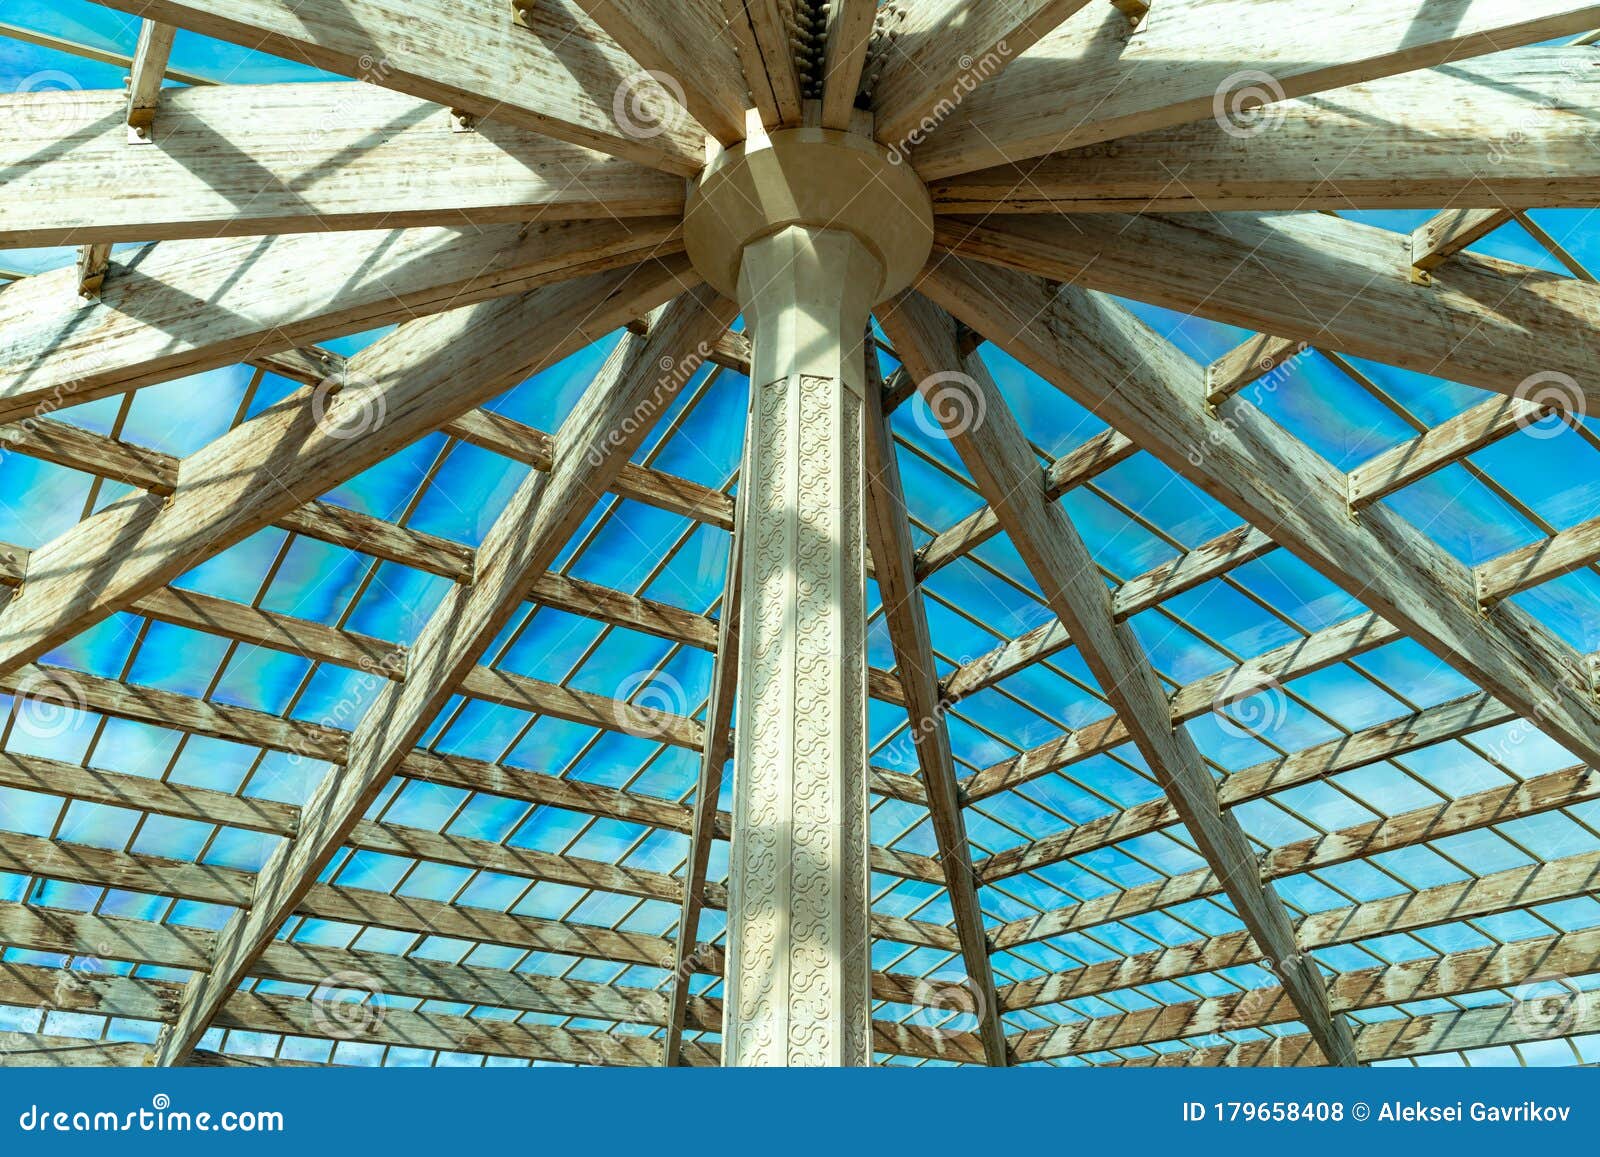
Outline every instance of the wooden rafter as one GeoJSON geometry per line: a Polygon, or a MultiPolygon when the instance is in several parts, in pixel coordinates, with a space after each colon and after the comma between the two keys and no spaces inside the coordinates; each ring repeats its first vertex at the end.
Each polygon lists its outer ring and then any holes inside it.
{"type": "Polygon", "coordinates": [[[1324,1055],[1337,1065],[1356,1063],[1349,1026],[1331,1012],[1320,969],[1299,948],[1286,906],[1257,870],[1254,852],[1236,817],[1219,809],[1215,784],[1189,732],[1172,727],[1169,705],[1156,672],[1131,628],[1113,617],[1110,593],[1098,576],[1087,547],[1064,512],[1045,493],[1042,471],[1008,406],[975,352],[962,359],[952,320],[923,299],[910,294],[895,300],[884,320],[885,330],[918,380],[939,382],[938,373],[956,371],[961,377],[944,379],[935,389],[968,389],[963,404],[947,407],[946,432],[1050,605],[1073,638],[1077,649],[1208,864],[1207,874],[1217,881],[1264,953],[1324,1055]]]}
{"type": "MultiPolygon", "coordinates": [[[[639,66],[669,78],[682,93],[684,106],[710,134],[726,145],[742,140],[745,134],[744,113],[747,106],[747,90],[734,38],[729,34],[717,0],[577,0],[590,19],[612,37],[639,66]]],[[[676,97],[670,85],[663,86],[676,97]]]]}
{"type": "Polygon", "coordinates": [[[684,182],[667,173],[538,134],[520,126],[484,121],[476,132],[453,132],[448,109],[367,84],[347,83],[222,86],[173,90],[164,96],[156,148],[129,148],[119,115],[128,98],[120,92],[89,90],[0,96],[0,163],[9,192],[0,210],[0,246],[15,247],[115,240],[121,242],[405,227],[666,216],[682,212],[684,182]],[[23,127],[43,119],[74,127],[42,154],[37,137],[23,127]]]}
{"type": "Polygon", "coordinates": [[[995,80],[976,89],[912,154],[919,172],[930,180],[1221,115],[1249,132],[1262,105],[1531,44],[1600,26],[1600,6],[1564,0],[1469,0],[1442,10],[1430,0],[1358,0],[1344,5],[1312,46],[1294,23],[1282,21],[1271,0],[1212,0],[1206,3],[1155,4],[1132,38],[1122,14],[1106,11],[1100,19],[1070,19],[1014,61],[995,80]]]}
{"type": "Polygon", "coordinates": [[[682,251],[676,220],[652,219],[648,222],[558,222],[521,229],[513,224],[477,230],[438,229],[357,231],[332,239],[314,236],[168,242],[112,259],[112,273],[97,305],[87,313],[77,302],[74,269],[33,276],[0,289],[0,422],[39,417],[69,406],[248,359],[291,350],[306,342],[408,320],[416,316],[536,289],[572,277],[682,251]]]}
{"type": "MultiPolygon", "coordinates": [[[[1005,1067],[1009,1060],[963,813],[932,643],[922,596],[915,579],[910,525],[895,448],[881,406],[866,406],[866,537],[877,563],[876,579],[895,662],[905,692],[912,738],[923,778],[946,891],[960,940],[972,1015],[977,1019],[986,1061],[990,1066],[1005,1067]]],[[[881,390],[874,357],[868,360],[869,399],[881,390]]]]}
{"type": "Polygon", "coordinates": [[[825,30],[825,50],[822,67],[822,125],[827,128],[843,131],[851,127],[877,10],[876,0],[831,0],[825,30]]]}
{"type": "Polygon", "coordinates": [[[1451,207],[1456,217],[1517,206],[1593,205],[1600,196],[1600,160],[1589,146],[1586,128],[1600,85],[1589,76],[1600,49],[1524,48],[1276,103],[1263,117],[1258,131],[1213,117],[940,180],[931,189],[937,208],[949,213],[1330,210],[1451,207]]]}
{"type": "Polygon", "coordinates": [[[737,513],[716,629],[716,649],[706,715],[709,738],[702,748],[677,936],[669,1011],[664,1038],[664,1065],[675,1066],[682,1062],[683,1033],[691,979],[697,967],[699,921],[703,906],[712,841],[717,834],[731,834],[731,821],[720,826],[718,806],[726,765],[732,753],[732,719],[738,680],[738,635],[742,557],[742,519],[737,513]]]}
{"type": "MultiPolygon", "coordinates": [[[[939,244],[952,251],[1019,271],[1133,298],[1331,349],[1514,395],[1538,372],[1564,375],[1574,382],[1567,394],[1600,411],[1600,387],[1586,371],[1600,348],[1591,320],[1600,308],[1600,288],[1573,278],[1463,252],[1432,272],[1432,286],[1417,285],[1409,276],[1412,259],[1408,236],[1320,214],[1236,214],[1220,216],[1096,215],[1070,217],[940,218],[939,244]],[[1170,259],[1152,264],[1149,254],[1160,251],[1170,259]]],[[[996,333],[1003,336],[1008,323],[998,321],[996,333]]]]}
{"type": "Polygon", "coordinates": [[[906,144],[929,123],[944,119],[980,85],[988,82],[1049,33],[1092,0],[1022,0],[999,4],[983,0],[927,0],[908,5],[889,45],[875,89],[878,137],[885,142],[906,144]]]}
{"type": "Polygon", "coordinates": [[[486,118],[501,119],[567,141],[684,176],[698,172],[704,155],[693,121],[652,123],[632,133],[617,121],[613,103],[620,83],[631,84],[631,93],[663,110],[674,100],[584,13],[567,4],[537,4],[524,9],[518,22],[510,5],[461,5],[448,0],[412,0],[404,22],[396,22],[381,0],[108,0],[96,0],[108,7],[285,57],[486,118]]]}

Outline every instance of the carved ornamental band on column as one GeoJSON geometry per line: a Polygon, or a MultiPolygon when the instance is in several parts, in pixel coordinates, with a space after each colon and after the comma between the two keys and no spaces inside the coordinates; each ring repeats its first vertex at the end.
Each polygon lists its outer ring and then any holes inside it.
{"type": "Polygon", "coordinates": [[[752,336],[751,396],[743,509],[741,615],[725,995],[723,1063],[738,1066],[862,1066],[870,1063],[864,478],[865,330],[872,307],[907,284],[927,259],[932,233],[928,196],[910,170],[892,165],[870,138],[812,127],[765,134],[755,122],[750,139],[714,158],[690,199],[685,234],[695,265],[712,285],[739,300],[752,336]]]}

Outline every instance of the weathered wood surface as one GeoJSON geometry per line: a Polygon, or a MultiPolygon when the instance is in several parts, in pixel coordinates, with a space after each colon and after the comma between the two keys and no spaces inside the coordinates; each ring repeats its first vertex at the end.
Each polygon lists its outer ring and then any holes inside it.
{"type": "Polygon", "coordinates": [[[1600,26],[1600,6],[1563,0],[1468,0],[1442,7],[1430,0],[1350,0],[1331,13],[1300,12],[1304,19],[1316,21],[1317,35],[1307,38],[1303,21],[1286,19],[1274,0],[1209,0],[1205,3],[1155,4],[1135,32],[1120,12],[1092,8],[1063,24],[969,96],[912,156],[920,173],[929,180],[1120,137],[1220,116],[1247,133],[1259,122],[1248,110],[1267,102],[1300,97],[1578,33],[1600,26]]]}
{"type": "Polygon", "coordinates": [[[630,222],[571,222],[482,228],[358,231],[333,237],[294,235],[272,238],[170,241],[115,255],[98,301],[85,304],[76,295],[76,271],[64,269],[29,277],[0,289],[0,422],[40,417],[82,402],[277,353],[311,342],[532,290],[570,278],[681,252],[677,221],[667,218],[630,222]]]}
{"type": "Polygon", "coordinates": [[[149,135],[152,147],[129,148],[124,120],[128,97],[120,91],[44,91],[0,96],[0,167],[8,194],[0,202],[0,246],[13,247],[432,226],[446,228],[530,220],[596,220],[673,215],[684,206],[684,182],[677,177],[506,123],[484,120],[474,132],[454,132],[449,109],[365,83],[347,82],[199,87],[167,91],[149,135]],[[41,122],[57,127],[46,141],[29,128],[41,122]]]}
{"type": "Polygon", "coordinates": [[[486,118],[498,119],[686,177],[703,165],[702,138],[695,123],[653,125],[643,133],[618,122],[614,104],[619,88],[628,83],[662,107],[673,99],[651,78],[571,0],[542,0],[521,10],[520,20],[510,4],[463,5],[450,0],[410,0],[398,7],[390,0],[103,0],[106,6],[318,67],[486,118]]]}
{"type": "Polygon", "coordinates": [[[1447,220],[1508,219],[1510,207],[1593,206],[1600,198],[1600,159],[1590,144],[1590,112],[1600,100],[1600,47],[1539,47],[1518,49],[1271,104],[1246,123],[1212,117],[940,180],[930,189],[938,211],[957,213],[1024,212],[1131,212],[1391,209],[1451,206],[1447,220]]]}
{"type": "Polygon", "coordinates": [[[114,504],[32,553],[24,590],[0,610],[0,672],[15,669],[280,517],[450,420],[472,409],[671,296],[692,277],[681,259],[671,259],[456,310],[409,323],[353,358],[345,386],[329,400],[308,386],[183,460],[171,497],[141,493],[114,504]]]}
{"type": "MultiPolygon", "coordinates": [[[[1175,216],[1099,214],[1056,219],[1027,215],[981,220],[947,216],[937,221],[937,245],[993,264],[1210,318],[1506,394],[1527,393],[1532,374],[1565,374],[1591,412],[1600,412],[1600,386],[1587,371],[1600,351],[1593,318],[1600,315],[1600,288],[1568,276],[1464,252],[1433,270],[1431,286],[1412,281],[1410,236],[1321,214],[1232,214],[1175,216]]],[[[996,321],[990,337],[998,341],[1016,324],[996,321]]]]}

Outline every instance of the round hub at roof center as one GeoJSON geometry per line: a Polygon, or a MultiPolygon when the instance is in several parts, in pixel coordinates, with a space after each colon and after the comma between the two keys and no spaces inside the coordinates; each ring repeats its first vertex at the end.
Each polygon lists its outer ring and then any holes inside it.
{"type": "Polygon", "coordinates": [[[742,257],[746,246],[791,226],[842,231],[856,237],[884,271],[870,298],[876,304],[909,286],[928,260],[934,238],[931,198],[916,173],[867,136],[820,128],[802,127],[757,133],[715,157],[692,188],[686,205],[685,236],[687,252],[704,280],[726,296],[737,300],[742,257]]]}

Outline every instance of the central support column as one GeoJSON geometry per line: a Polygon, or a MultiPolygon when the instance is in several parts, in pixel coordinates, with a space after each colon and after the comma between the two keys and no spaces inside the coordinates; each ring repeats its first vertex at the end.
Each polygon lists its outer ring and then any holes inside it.
{"type": "Polygon", "coordinates": [[[743,489],[741,620],[725,1004],[725,1065],[864,1065],[870,1062],[864,524],[864,332],[883,269],[851,233],[791,226],[745,249],[740,296],[753,337],[747,468],[743,489]]]}
{"type": "Polygon", "coordinates": [[[882,402],[866,396],[864,336],[872,307],[908,284],[927,258],[932,236],[931,205],[919,181],[868,138],[811,127],[765,134],[755,119],[750,139],[713,159],[687,202],[685,241],[698,272],[741,305],[752,340],[751,398],[739,505],[742,512],[739,667],[724,1005],[723,1063],[732,1066],[861,1066],[871,1062],[865,554],[864,406],[882,402]]]}

